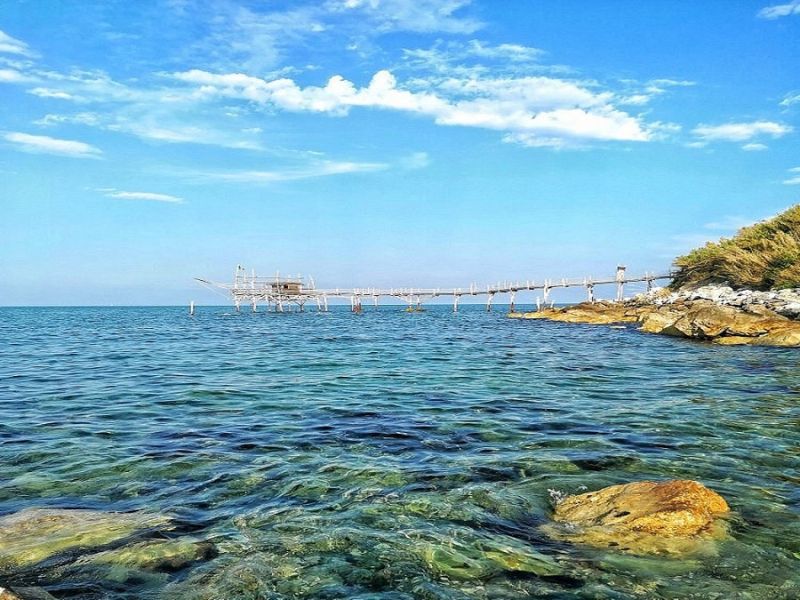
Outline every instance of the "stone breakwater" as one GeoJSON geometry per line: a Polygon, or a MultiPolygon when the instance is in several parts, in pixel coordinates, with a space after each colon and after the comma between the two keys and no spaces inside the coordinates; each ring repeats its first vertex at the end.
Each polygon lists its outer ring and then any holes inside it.
{"type": "Polygon", "coordinates": [[[512,318],[541,319],[573,323],[596,324],[638,323],[642,332],[681,337],[727,345],[800,346],[800,290],[788,290],[762,292],[747,290],[735,291],[726,286],[706,286],[696,289],[679,291],[671,293],[663,289],[640,295],[621,303],[597,302],[527,313],[510,313],[512,318]]]}

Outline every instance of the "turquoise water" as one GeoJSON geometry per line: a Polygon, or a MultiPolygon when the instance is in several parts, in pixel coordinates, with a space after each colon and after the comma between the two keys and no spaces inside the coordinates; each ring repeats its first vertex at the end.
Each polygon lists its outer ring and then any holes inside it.
{"type": "Polygon", "coordinates": [[[799,598],[800,589],[800,354],[790,349],[717,347],[619,329],[510,319],[468,305],[454,316],[446,306],[410,314],[391,306],[354,315],[338,308],[327,314],[234,314],[229,308],[201,307],[192,319],[185,308],[0,308],[0,516],[29,507],[87,508],[105,511],[143,510],[172,516],[173,529],[146,535],[213,542],[215,551],[179,568],[122,571],[77,565],[73,555],[0,576],[0,584],[41,585],[57,598],[251,599],[262,598],[799,598]],[[553,496],[637,479],[697,478],[729,500],[732,539],[719,543],[716,554],[685,558],[639,557],[552,541],[539,529],[551,515],[553,496]]]}

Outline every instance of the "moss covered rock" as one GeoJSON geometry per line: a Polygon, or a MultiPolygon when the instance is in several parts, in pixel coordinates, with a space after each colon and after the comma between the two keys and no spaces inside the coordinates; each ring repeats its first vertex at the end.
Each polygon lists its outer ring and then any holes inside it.
{"type": "Polygon", "coordinates": [[[179,569],[188,564],[197,560],[214,556],[214,549],[213,544],[190,539],[178,539],[176,540],[150,540],[84,557],[79,560],[77,564],[85,564],[119,566],[150,570],[166,571],[179,569]]]}
{"type": "Polygon", "coordinates": [[[147,529],[168,527],[169,519],[163,516],[140,513],[111,513],[87,510],[41,509],[26,509],[17,513],[0,518],[0,573],[11,573],[20,568],[28,567],[64,552],[83,550],[105,546],[122,540],[147,529]]]}

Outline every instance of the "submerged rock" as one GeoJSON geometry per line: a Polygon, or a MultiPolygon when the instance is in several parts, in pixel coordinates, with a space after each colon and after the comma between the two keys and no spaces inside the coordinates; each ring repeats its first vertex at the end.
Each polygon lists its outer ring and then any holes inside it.
{"type": "Polygon", "coordinates": [[[555,506],[554,520],[564,525],[547,528],[547,532],[556,539],[603,547],[614,547],[625,552],[682,554],[702,550],[709,540],[726,536],[725,526],[715,518],[729,511],[727,503],[720,495],[697,482],[689,480],[673,480],[662,482],[645,481],[612,486],[596,491],[568,497],[555,506]]]}
{"type": "Polygon", "coordinates": [[[466,548],[459,548],[455,544],[447,545],[428,543],[420,548],[420,554],[430,570],[437,574],[462,580],[481,579],[492,573],[492,564],[479,560],[477,553],[471,552],[466,548]]]}
{"type": "Polygon", "coordinates": [[[138,532],[151,528],[168,526],[169,518],[143,513],[111,513],[89,510],[43,509],[26,509],[17,513],[0,518],[0,574],[13,572],[18,569],[30,566],[67,551],[83,550],[104,546],[124,539],[138,532]]]}
{"type": "Polygon", "coordinates": [[[15,587],[13,591],[11,589],[0,587],[0,600],[56,600],[56,598],[43,589],[38,587],[15,587]]]}
{"type": "Polygon", "coordinates": [[[200,559],[212,557],[215,553],[213,544],[190,539],[179,539],[177,540],[149,540],[120,548],[106,551],[80,559],[77,564],[105,565],[126,567],[150,570],[166,571],[179,569],[188,564],[200,559]]]}
{"type": "Polygon", "coordinates": [[[504,571],[530,573],[540,576],[554,576],[561,575],[563,571],[562,567],[551,557],[536,551],[527,545],[513,538],[507,538],[503,539],[495,538],[482,543],[484,556],[504,571]]]}
{"type": "Polygon", "coordinates": [[[417,552],[423,559],[427,568],[438,575],[463,580],[485,579],[501,572],[513,572],[534,574],[540,576],[554,576],[562,574],[563,569],[553,558],[536,551],[531,546],[508,536],[495,535],[487,537],[477,537],[465,536],[460,539],[453,538],[428,541],[417,548],[417,552]]]}

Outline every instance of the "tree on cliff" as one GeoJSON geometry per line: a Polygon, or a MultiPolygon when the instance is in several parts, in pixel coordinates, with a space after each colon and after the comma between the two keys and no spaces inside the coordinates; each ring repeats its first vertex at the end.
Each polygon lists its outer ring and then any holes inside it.
{"type": "Polygon", "coordinates": [[[710,242],[705,245],[677,258],[673,263],[677,270],[671,288],[678,288],[690,285],[701,285],[715,283],[726,283],[735,288],[745,288],[763,290],[779,288],[800,287],[800,205],[795,205],[777,216],[741,229],[731,239],[723,238],[718,242],[710,242]]]}

